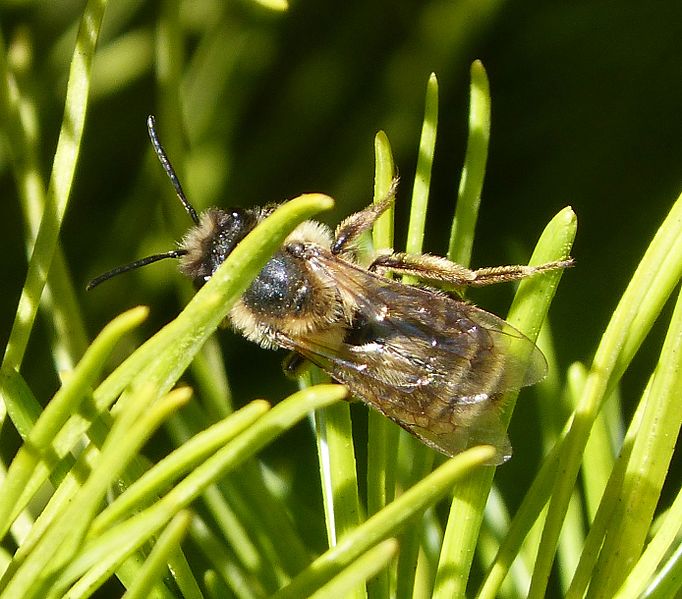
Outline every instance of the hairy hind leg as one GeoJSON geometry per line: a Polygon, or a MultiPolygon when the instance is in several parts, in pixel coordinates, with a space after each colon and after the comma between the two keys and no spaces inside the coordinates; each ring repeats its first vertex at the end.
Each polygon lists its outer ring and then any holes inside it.
{"type": "Polygon", "coordinates": [[[362,233],[368,230],[381,215],[393,204],[399,180],[396,175],[392,181],[388,191],[384,197],[379,201],[372,204],[363,210],[350,215],[339,224],[335,232],[335,239],[332,245],[331,250],[333,254],[338,255],[351,250],[354,243],[362,233]]]}
{"type": "Polygon", "coordinates": [[[426,254],[422,255],[399,253],[394,253],[378,256],[368,269],[380,273],[390,272],[400,275],[409,275],[427,281],[439,282],[459,286],[480,286],[523,279],[544,272],[568,267],[573,265],[572,259],[551,262],[536,266],[514,265],[483,268],[471,270],[441,257],[426,254]]]}

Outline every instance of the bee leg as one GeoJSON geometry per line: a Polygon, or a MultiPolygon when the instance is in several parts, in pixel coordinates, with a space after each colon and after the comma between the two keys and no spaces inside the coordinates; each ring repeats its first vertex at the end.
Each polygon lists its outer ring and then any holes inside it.
{"type": "Polygon", "coordinates": [[[297,352],[291,351],[286,356],[282,362],[282,368],[286,376],[292,379],[296,379],[306,373],[306,372],[312,365],[312,363],[297,352]]]}
{"type": "Polygon", "coordinates": [[[536,266],[515,265],[484,268],[471,270],[441,257],[426,254],[422,255],[414,255],[402,253],[379,255],[368,269],[380,273],[390,272],[401,275],[409,275],[424,280],[445,283],[458,286],[480,286],[523,279],[544,272],[568,267],[573,265],[572,259],[551,262],[536,266]]]}
{"type": "Polygon", "coordinates": [[[331,247],[332,254],[338,255],[348,251],[361,234],[371,228],[375,221],[393,204],[398,184],[399,179],[396,175],[392,181],[388,191],[384,197],[379,201],[372,204],[363,210],[355,213],[344,219],[336,228],[334,241],[331,247]]]}
{"type": "Polygon", "coordinates": [[[469,283],[470,286],[480,286],[523,279],[529,277],[545,272],[562,269],[574,266],[574,261],[571,257],[564,260],[554,261],[535,266],[521,265],[517,265],[493,267],[483,268],[472,271],[475,276],[474,280],[469,283]]]}

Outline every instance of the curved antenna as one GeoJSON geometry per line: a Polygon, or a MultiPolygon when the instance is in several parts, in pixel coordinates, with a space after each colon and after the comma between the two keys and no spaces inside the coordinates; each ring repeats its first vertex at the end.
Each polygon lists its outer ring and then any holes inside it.
{"type": "Polygon", "coordinates": [[[103,282],[118,275],[147,265],[151,263],[170,258],[178,258],[187,254],[187,250],[183,249],[178,249],[169,251],[164,253],[152,255],[135,261],[131,263],[119,266],[91,280],[86,286],[86,290],[89,291],[103,282]]]}
{"type": "Polygon", "coordinates": [[[199,217],[196,211],[189,202],[185,195],[179,180],[171,163],[167,155],[158,138],[155,126],[155,116],[149,115],[147,119],[147,125],[149,136],[156,154],[159,160],[170,180],[176,192],[176,194],[185,209],[196,225],[199,225],[199,217]]]}

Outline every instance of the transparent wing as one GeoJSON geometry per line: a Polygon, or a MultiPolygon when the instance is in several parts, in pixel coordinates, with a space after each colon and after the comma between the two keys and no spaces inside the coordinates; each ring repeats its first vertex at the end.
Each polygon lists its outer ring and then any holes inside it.
{"type": "Polygon", "coordinates": [[[340,293],[350,297],[358,310],[342,335],[317,334],[294,339],[284,338],[282,345],[304,356],[350,388],[351,392],[421,439],[428,445],[448,455],[454,455],[471,446],[486,443],[498,449],[496,464],[511,456],[511,448],[499,416],[501,395],[506,391],[535,383],[545,375],[546,363],[542,354],[531,341],[503,320],[483,310],[435,291],[409,286],[377,276],[355,265],[322,251],[308,259],[309,266],[332,275],[340,293]]]}

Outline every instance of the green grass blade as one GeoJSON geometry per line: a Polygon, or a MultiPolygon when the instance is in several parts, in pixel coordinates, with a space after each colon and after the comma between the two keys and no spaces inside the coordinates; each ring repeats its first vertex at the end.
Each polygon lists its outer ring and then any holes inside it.
{"type": "Polygon", "coordinates": [[[411,198],[410,213],[406,243],[406,253],[420,254],[422,250],[433,162],[435,151],[436,135],[438,123],[438,84],[436,76],[433,72],[429,78],[426,91],[425,109],[421,133],[416,171],[411,198]]]}
{"type": "MultiPolygon", "coordinates": [[[[354,529],[360,522],[362,517],[360,507],[356,463],[349,404],[345,402],[314,412],[314,420],[325,525],[328,545],[333,548],[347,532],[354,529]]],[[[330,378],[317,367],[312,367],[306,376],[301,379],[302,384],[329,382],[330,378]]],[[[359,587],[350,595],[362,599],[365,595],[364,587],[359,587]]]]}
{"type": "Polygon", "coordinates": [[[600,555],[590,589],[597,588],[599,593],[614,594],[629,573],[629,565],[636,562],[644,547],[653,517],[668,470],[682,422],[679,401],[682,382],[682,294],[678,299],[657,367],[653,376],[651,391],[640,428],[636,437],[626,471],[619,501],[611,518],[608,531],[600,555]]]}
{"type": "Polygon", "coordinates": [[[62,586],[82,577],[76,585],[87,587],[111,574],[123,560],[166,525],[178,511],[186,507],[222,476],[242,463],[314,409],[319,409],[343,398],[346,393],[346,389],[338,385],[319,385],[296,393],[273,408],[250,427],[196,468],[184,479],[176,485],[162,498],[146,509],[88,542],[78,556],[63,570],[57,584],[62,586]]]}
{"type": "Polygon", "coordinates": [[[189,527],[192,515],[186,511],[180,511],[171,521],[161,534],[134,583],[128,589],[122,599],[147,599],[156,581],[166,574],[166,564],[170,554],[174,551],[185,535],[189,527]]]}
{"type": "Polygon", "coordinates": [[[554,558],[555,549],[570,498],[581,463],[581,457],[593,423],[603,402],[631,360],[682,274],[682,198],[679,198],[653,239],[615,311],[598,347],[586,384],[583,396],[577,409],[571,428],[564,442],[559,468],[563,475],[556,483],[543,533],[530,593],[531,598],[544,597],[554,558]]]}
{"type": "Polygon", "coordinates": [[[166,417],[189,399],[191,394],[188,389],[177,390],[168,396],[166,401],[161,401],[150,407],[149,402],[154,398],[153,387],[148,387],[141,392],[128,396],[125,407],[116,421],[101,453],[97,466],[69,506],[57,518],[10,580],[5,590],[7,596],[20,596],[26,599],[37,596],[44,596],[48,589],[63,589],[59,583],[55,583],[55,578],[74,557],[105,494],[128,462],[166,417]]]}
{"type": "Polygon", "coordinates": [[[312,595],[309,599],[325,599],[331,597],[348,597],[350,592],[361,584],[376,576],[390,561],[398,553],[398,542],[394,539],[387,539],[369,550],[312,595]]]}
{"type": "Polygon", "coordinates": [[[441,498],[451,489],[454,482],[466,476],[471,476],[476,469],[494,454],[492,448],[481,446],[469,450],[451,459],[368,520],[344,537],[338,545],[330,549],[318,558],[288,585],[273,596],[277,599],[281,599],[307,596],[314,592],[349,565],[363,553],[380,542],[402,530],[407,523],[441,498]]]}
{"type": "Polygon", "coordinates": [[[61,225],[69,198],[84,128],[92,63],[106,0],[89,0],[85,8],[79,29],[69,75],[63,121],[55,153],[46,206],[30,261],[27,275],[3,361],[3,367],[20,369],[41,296],[53,258],[61,225]]]}
{"type": "MultiPolygon", "coordinates": [[[[203,594],[186,556],[181,547],[178,544],[169,555],[168,560],[168,568],[184,599],[203,599],[203,594]]],[[[161,580],[155,586],[155,590],[166,587],[161,580]]],[[[117,570],[117,578],[120,574],[117,570]]],[[[138,573],[136,569],[135,576],[138,573]]]]}
{"type": "Polygon", "coordinates": [[[159,462],[128,488],[96,518],[92,525],[91,534],[96,535],[110,527],[113,523],[131,514],[143,504],[169,486],[180,477],[202,462],[251,425],[269,409],[267,402],[261,400],[252,402],[224,420],[199,433],[159,462]]]}
{"type": "MultiPolygon", "coordinates": [[[[149,311],[145,308],[136,308],[120,316],[109,324],[92,344],[70,377],[48,405],[27,434],[26,443],[20,449],[9,468],[5,482],[0,490],[0,533],[4,534],[18,512],[31,497],[27,490],[35,490],[66,453],[53,451],[52,445],[59,432],[73,413],[77,412],[81,402],[100,372],[108,356],[121,337],[140,324],[149,311]],[[36,469],[43,460],[40,476],[35,477],[36,469]]],[[[6,387],[11,381],[11,371],[3,369],[0,381],[0,392],[19,431],[25,430],[37,414],[38,404],[22,400],[22,396],[16,396],[6,387]],[[31,413],[25,413],[25,409],[32,409],[31,413]]]]}
{"type": "MultiPolygon", "coordinates": [[[[614,469],[616,461],[614,449],[610,432],[609,413],[605,406],[600,412],[593,426],[583,457],[583,466],[581,470],[588,521],[593,521],[610,476],[614,469]]],[[[581,364],[580,383],[580,388],[571,393],[571,397],[575,398],[576,405],[581,396],[587,377],[587,370],[581,364]]],[[[608,401],[613,404],[616,410],[620,411],[619,395],[615,392],[608,401]]],[[[569,381],[576,374],[569,372],[569,381]]]]}
{"type": "MultiPolygon", "coordinates": [[[[8,67],[3,39],[0,34],[0,113],[6,126],[3,130],[7,136],[7,147],[12,157],[12,168],[25,224],[25,234],[28,258],[32,253],[46,202],[46,186],[41,173],[39,156],[41,144],[45,142],[40,138],[37,108],[34,101],[21,90],[18,83],[8,67]]],[[[58,371],[70,370],[84,352],[87,345],[85,329],[61,247],[57,244],[54,257],[40,305],[48,321],[53,323],[55,334],[52,339],[54,357],[58,371]]]]}
{"type": "Polygon", "coordinates": [[[488,79],[482,63],[477,60],[471,66],[470,102],[469,117],[469,131],[465,159],[459,186],[457,205],[452,227],[447,257],[452,261],[465,266],[470,264],[476,225],[487,160],[490,131],[490,120],[491,103],[488,79]]]}
{"type": "MultiPolygon", "coordinates": [[[[374,151],[375,155],[374,196],[374,202],[379,201],[385,197],[389,190],[395,174],[395,166],[389,139],[383,131],[379,131],[375,136],[374,151]]],[[[373,243],[376,250],[393,248],[394,226],[394,209],[392,205],[378,218],[373,227],[373,243]]]]}
{"type": "MultiPolygon", "coordinates": [[[[368,453],[367,476],[367,514],[374,514],[392,500],[395,477],[395,456],[397,448],[398,427],[375,410],[368,410],[368,453]]],[[[375,138],[375,177],[374,202],[380,201],[389,191],[395,172],[394,162],[389,141],[385,133],[380,131],[375,138]]],[[[378,219],[373,228],[373,243],[376,250],[393,248],[393,223],[394,211],[392,206],[378,219]]],[[[387,580],[383,574],[379,574],[378,578],[370,582],[370,596],[374,592],[371,587],[375,587],[377,597],[385,597],[387,592],[387,580]],[[383,585],[384,589],[378,590],[378,585],[383,585]]]]}
{"type": "Polygon", "coordinates": [[[620,452],[613,468],[584,544],[580,560],[576,568],[571,584],[566,593],[566,599],[577,599],[583,597],[591,581],[593,573],[609,524],[612,515],[621,499],[620,495],[627,466],[635,439],[638,433],[651,390],[651,379],[641,398],[624,439],[620,452]]]}
{"type": "Polygon", "coordinates": [[[682,544],[678,544],[677,548],[670,557],[670,561],[661,570],[661,575],[654,577],[663,560],[679,538],[679,532],[682,528],[682,492],[678,492],[673,503],[665,515],[659,529],[650,541],[641,556],[613,597],[620,599],[657,596],[662,597],[674,597],[682,585],[682,579],[678,577],[676,584],[670,573],[674,560],[680,561],[682,549],[682,544]]]}
{"type": "MultiPolygon", "coordinates": [[[[455,490],[455,496],[451,508],[434,589],[434,597],[441,598],[456,596],[464,596],[485,505],[495,469],[487,468],[476,473],[455,490]]],[[[562,273],[559,271],[521,281],[509,314],[508,321],[532,340],[537,337],[562,273]]],[[[530,260],[530,264],[538,264],[565,258],[568,254],[576,231],[576,221],[574,213],[569,207],[556,215],[545,229],[530,260]]],[[[509,407],[513,404],[513,397],[509,397],[509,407]]]]}
{"type": "Polygon", "coordinates": [[[347,403],[335,405],[317,413],[315,418],[320,466],[320,473],[323,486],[323,499],[327,524],[328,541],[330,546],[335,546],[344,535],[360,523],[361,517],[358,490],[356,464],[349,407],[347,403]]]}

